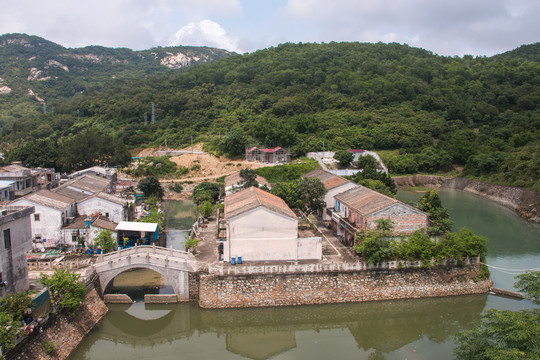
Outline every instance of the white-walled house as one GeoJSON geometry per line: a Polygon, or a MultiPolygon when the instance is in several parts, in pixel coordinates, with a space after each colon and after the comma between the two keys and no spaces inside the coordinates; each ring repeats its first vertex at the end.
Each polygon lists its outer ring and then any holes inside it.
{"type": "Polygon", "coordinates": [[[58,245],[62,237],[61,228],[75,217],[77,212],[75,200],[66,196],[47,190],[41,190],[37,192],[29,194],[22,198],[15,200],[10,204],[17,205],[35,206],[35,211],[31,218],[32,237],[34,238],[35,246],[38,250],[44,247],[52,247],[58,245]]]}
{"type": "Polygon", "coordinates": [[[321,237],[303,238],[298,238],[298,219],[294,213],[281,198],[254,187],[251,187],[226,196],[225,200],[226,240],[223,245],[224,261],[230,262],[232,257],[241,256],[243,261],[305,260],[322,258],[322,241],[321,237]]]}
{"type": "Polygon", "coordinates": [[[322,182],[328,192],[325,195],[324,200],[326,205],[322,215],[323,220],[328,221],[332,218],[330,216],[327,212],[326,209],[334,207],[335,200],[335,196],[353,188],[358,187],[358,185],[346,179],[337,175],[331,173],[322,169],[317,169],[303,175],[303,177],[310,178],[318,178],[322,182]]]}
{"type": "Polygon", "coordinates": [[[102,230],[107,230],[111,231],[112,237],[116,242],[117,234],[116,229],[118,223],[110,221],[107,217],[99,215],[101,216],[78,216],[72,223],[65,225],[62,229],[62,244],[72,249],[83,245],[87,247],[91,246],[94,247],[95,243],[95,239],[102,230]]]}
{"type": "Polygon", "coordinates": [[[34,211],[34,207],[30,206],[0,206],[0,296],[2,297],[8,293],[13,293],[26,291],[29,287],[28,274],[27,253],[32,248],[31,215],[34,211]]]}
{"type": "Polygon", "coordinates": [[[120,198],[116,196],[104,193],[98,193],[83,200],[78,201],[77,206],[78,214],[83,215],[93,215],[98,213],[106,217],[110,220],[117,223],[129,220],[129,208],[127,200],[120,198]]]}

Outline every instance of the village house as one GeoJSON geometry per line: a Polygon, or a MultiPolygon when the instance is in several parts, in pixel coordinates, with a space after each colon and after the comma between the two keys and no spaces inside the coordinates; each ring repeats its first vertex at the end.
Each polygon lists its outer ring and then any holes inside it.
{"type": "Polygon", "coordinates": [[[246,161],[254,161],[262,163],[290,163],[291,157],[290,150],[279,147],[272,148],[268,149],[261,149],[257,147],[253,147],[246,150],[246,161]]]}
{"type": "Polygon", "coordinates": [[[40,250],[49,247],[54,247],[59,245],[62,237],[61,228],[75,218],[77,210],[75,200],[64,195],[47,190],[42,190],[26,195],[25,197],[15,200],[10,204],[17,205],[35,206],[35,211],[32,216],[31,225],[32,236],[34,240],[34,248],[40,250]]]}
{"type": "Polygon", "coordinates": [[[15,181],[14,189],[16,198],[17,197],[23,196],[32,192],[37,191],[40,189],[38,178],[38,173],[33,172],[31,169],[22,166],[18,164],[5,165],[7,166],[0,167],[0,180],[5,181],[15,181]]]}
{"type": "Polygon", "coordinates": [[[76,248],[80,246],[91,247],[95,247],[95,239],[102,230],[110,230],[113,238],[116,239],[117,234],[116,229],[118,223],[109,220],[107,217],[99,215],[92,216],[79,216],[75,218],[73,222],[62,227],[62,244],[72,249],[76,248]]]}
{"type": "Polygon", "coordinates": [[[4,181],[0,180],[0,202],[5,202],[13,200],[15,197],[15,181],[4,181]]]}
{"type": "Polygon", "coordinates": [[[98,166],[95,166],[75,172],[69,175],[69,178],[75,178],[84,175],[92,175],[102,177],[114,182],[117,180],[117,174],[115,169],[106,167],[98,166]]]}
{"type": "Polygon", "coordinates": [[[31,215],[34,211],[34,207],[30,206],[0,206],[0,296],[2,297],[9,293],[14,293],[26,291],[29,287],[28,274],[27,253],[32,249],[31,215]]]}
{"type": "Polygon", "coordinates": [[[110,220],[117,223],[129,220],[129,216],[130,212],[127,200],[105,193],[101,192],[90,196],[82,200],[77,201],[77,210],[79,215],[91,215],[100,214],[106,217],[110,220]]]}
{"type": "Polygon", "coordinates": [[[360,185],[358,186],[335,196],[335,203],[333,209],[327,209],[328,214],[331,216],[331,227],[343,240],[347,245],[352,246],[354,242],[355,235],[357,230],[368,230],[375,229],[377,225],[376,221],[380,219],[390,219],[394,225],[394,233],[398,235],[408,235],[421,228],[428,228],[429,224],[429,215],[411,206],[405,204],[397,200],[360,185]]]}
{"type": "Polygon", "coordinates": [[[52,191],[75,199],[79,201],[100,192],[112,193],[112,182],[111,180],[90,174],[85,174],[69,180],[57,188],[52,191]]]}
{"type": "MultiPolygon", "coordinates": [[[[224,178],[224,187],[226,195],[229,195],[241,188],[242,184],[244,180],[240,177],[240,171],[230,175],[224,178]]],[[[257,175],[256,180],[259,185],[259,187],[266,186],[270,189],[270,185],[264,177],[257,175]]]]}
{"type": "Polygon", "coordinates": [[[327,212],[326,209],[334,207],[335,200],[335,196],[350,189],[357,187],[358,185],[344,178],[331,173],[322,169],[317,169],[303,175],[303,177],[310,178],[318,178],[323,184],[327,191],[325,195],[324,200],[326,205],[324,210],[322,212],[322,217],[324,221],[330,221],[331,217],[327,212]]]}
{"type": "Polygon", "coordinates": [[[318,237],[312,237],[300,238],[298,230],[298,218],[282,199],[276,196],[255,187],[250,187],[225,197],[224,214],[226,225],[226,239],[223,245],[223,257],[225,262],[231,262],[232,258],[241,258],[245,261],[301,260],[320,260],[322,256],[322,239],[318,237]]]}

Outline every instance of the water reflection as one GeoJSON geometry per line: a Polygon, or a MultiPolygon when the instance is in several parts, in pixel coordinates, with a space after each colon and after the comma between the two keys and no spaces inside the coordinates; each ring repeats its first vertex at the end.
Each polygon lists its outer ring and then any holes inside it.
{"type": "Polygon", "coordinates": [[[219,339],[215,346],[222,347],[229,353],[252,359],[267,359],[293,352],[304,352],[304,346],[313,346],[297,340],[297,334],[301,334],[301,338],[318,338],[322,331],[326,337],[339,339],[333,347],[336,357],[343,358],[352,355],[342,352],[355,348],[366,354],[390,354],[414,342],[425,339],[432,343],[443,343],[451,340],[456,333],[469,326],[472,321],[478,318],[486,304],[486,295],[349,304],[279,308],[210,310],[199,309],[196,304],[154,305],[135,304],[131,305],[109,305],[110,311],[97,330],[100,335],[87,337],[79,350],[71,358],[81,360],[86,352],[87,359],[98,359],[94,350],[103,346],[103,341],[109,343],[109,350],[116,352],[115,358],[137,358],[135,352],[128,356],[127,349],[143,349],[159,347],[161,355],[165,356],[166,349],[178,349],[185,346],[192,347],[193,337],[219,339]],[[161,316],[145,320],[145,313],[158,312],[161,316]],[[343,341],[347,346],[338,346],[343,341]]]}
{"type": "Polygon", "coordinates": [[[166,218],[167,235],[166,246],[179,250],[184,250],[184,245],[185,241],[189,236],[192,226],[196,219],[197,213],[196,205],[190,200],[182,200],[178,201],[163,201],[160,208],[164,211],[166,218]]]}

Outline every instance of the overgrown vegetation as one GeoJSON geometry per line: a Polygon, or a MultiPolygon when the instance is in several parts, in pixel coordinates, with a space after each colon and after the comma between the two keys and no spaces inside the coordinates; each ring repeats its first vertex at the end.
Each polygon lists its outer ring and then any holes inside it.
{"type": "MultiPolygon", "coordinates": [[[[490,308],[481,318],[472,329],[461,332],[456,337],[457,346],[454,351],[457,359],[470,360],[505,359],[540,359],[540,348],[539,344],[540,334],[540,309],[513,311],[502,311],[490,308]]],[[[517,276],[518,281],[514,286],[524,292],[530,297],[535,298],[535,303],[539,305],[540,272],[529,271],[524,274],[517,276]]]]}
{"type": "Polygon", "coordinates": [[[145,197],[155,196],[157,199],[161,199],[164,195],[164,191],[158,179],[158,178],[151,176],[140,180],[137,185],[139,190],[142,191],[145,197]]]}
{"type": "Polygon", "coordinates": [[[288,164],[286,164],[268,167],[262,167],[255,170],[257,174],[265,178],[269,183],[288,182],[299,179],[304,174],[315,169],[319,168],[319,165],[315,159],[301,158],[288,164]]]}
{"type": "Polygon", "coordinates": [[[27,310],[32,306],[30,297],[25,293],[17,293],[13,294],[8,294],[0,300],[0,344],[3,344],[6,350],[9,350],[13,348],[15,344],[14,340],[16,335],[21,333],[20,326],[20,322],[27,310]]]}
{"type": "Polygon", "coordinates": [[[218,200],[220,194],[221,188],[218,184],[214,183],[207,182],[203,182],[194,187],[192,194],[193,200],[196,204],[200,204],[206,201],[214,203],[218,200]]]}
{"type": "Polygon", "coordinates": [[[160,157],[149,157],[142,159],[139,165],[135,171],[135,176],[142,177],[142,176],[163,177],[173,175],[177,173],[177,164],[173,162],[166,156],[160,157]]]}
{"type": "Polygon", "coordinates": [[[275,184],[272,189],[272,193],[282,198],[286,202],[288,206],[294,209],[298,209],[309,215],[310,214],[323,210],[325,206],[324,196],[327,192],[326,189],[322,183],[318,178],[310,178],[300,177],[299,179],[289,182],[282,182],[275,184]]]}
{"type": "Polygon", "coordinates": [[[445,233],[440,239],[435,240],[428,235],[423,228],[408,236],[397,238],[392,233],[392,225],[379,221],[376,229],[367,231],[359,231],[356,236],[357,243],[354,247],[355,251],[363,256],[368,263],[379,263],[393,260],[422,261],[422,267],[430,268],[432,259],[439,261],[446,260],[453,264],[461,264],[462,259],[468,257],[472,259],[480,256],[481,260],[487,255],[486,239],[465,228],[456,233],[445,233]]]}

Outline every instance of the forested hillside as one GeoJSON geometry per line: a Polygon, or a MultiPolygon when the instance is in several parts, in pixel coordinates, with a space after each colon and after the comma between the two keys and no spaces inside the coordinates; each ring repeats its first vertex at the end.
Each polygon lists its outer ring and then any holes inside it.
{"type": "Polygon", "coordinates": [[[150,74],[167,73],[196,64],[208,62],[230,55],[228,51],[213,48],[185,46],[161,48],[139,51],[134,51],[124,48],[109,48],[98,46],[91,46],[73,49],[64,47],[39,37],[22,34],[7,34],[0,36],[0,127],[11,121],[32,115],[43,113],[43,103],[47,105],[48,111],[53,112],[54,102],[84,91],[90,88],[99,89],[107,86],[115,81],[141,79],[150,74]]]}
{"type": "MultiPolygon", "coordinates": [[[[36,142],[35,138],[54,143],[87,129],[103,133],[130,147],[161,143],[167,138],[169,145],[185,146],[192,136],[216,150],[234,155],[242,153],[245,145],[290,146],[295,155],[326,149],[364,148],[386,150],[390,171],[394,174],[447,172],[455,167],[469,176],[483,178],[494,182],[540,189],[540,106],[540,44],[528,45],[495,57],[442,57],[424,50],[397,44],[330,43],[326,44],[287,44],[245,55],[235,55],[178,73],[148,76],[141,80],[117,81],[105,88],[77,94],[67,100],[55,103],[55,114],[23,117],[2,126],[2,137],[8,141],[36,142]],[[149,112],[152,101],[156,104],[156,123],[144,126],[144,114],[149,112]]],[[[22,150],[17,156],[23,160],[26,153],[22,150]]]]}

